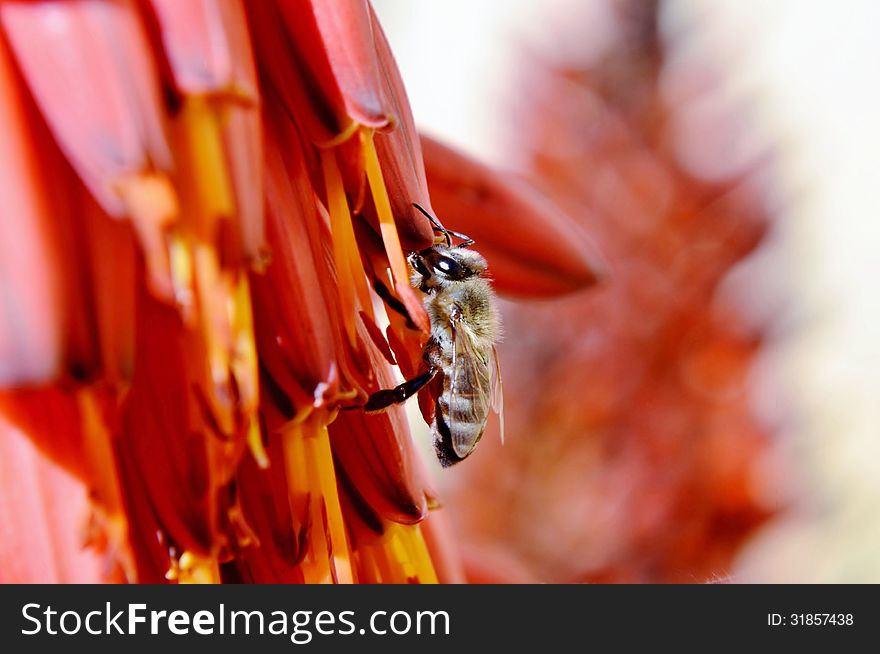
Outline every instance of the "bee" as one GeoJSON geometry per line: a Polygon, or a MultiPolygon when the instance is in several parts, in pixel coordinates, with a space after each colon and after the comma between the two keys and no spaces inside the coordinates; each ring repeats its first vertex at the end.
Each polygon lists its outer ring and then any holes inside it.
{"type": "Polygon", "coordinates": [[[430,336],[423,349],[424,372],[392,389],[381,390],[371,395],[364,407],[367,412],[381,411],[392,404],[401,403],[427,387],[432,392],[435,408],[431,427],[434,447],[442,467],[448,467],[463,460],[473,452],[485,430],[490,410],[499,414],[503,441],[503,401],[500,368],[496,345],[500,335],[500,323],[495,294],[486,275],[487,263],[484,257],[470,247],[475,242],[465,235],[445,229],[439,222],[419,205],[414,206],[430,220],[439,235],[432,247],[409,254],[408,261],[412,270],[411,285],[425,294],[424,305],[430,321],[430,336]],[[453,237],[462,241],[454,246],[453,237]]]}

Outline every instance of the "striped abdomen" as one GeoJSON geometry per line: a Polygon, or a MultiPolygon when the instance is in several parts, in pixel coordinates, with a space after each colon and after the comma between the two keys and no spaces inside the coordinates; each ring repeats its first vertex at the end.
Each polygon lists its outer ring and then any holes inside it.
{"type": "Polygon", "coordinates": [[[489,410],[487,383],[489,372],[487,363],[479,358],[471,357],[467,362],[457,359],[455,369],[453,369],[451,352],[449,357],[443,357],[443,368],[442,391],[436,399],[435,420],[433,426],[435,448],[442,465],[448,466],[465,458],[470,454],[480,439],[486,426],[489,410]]]}

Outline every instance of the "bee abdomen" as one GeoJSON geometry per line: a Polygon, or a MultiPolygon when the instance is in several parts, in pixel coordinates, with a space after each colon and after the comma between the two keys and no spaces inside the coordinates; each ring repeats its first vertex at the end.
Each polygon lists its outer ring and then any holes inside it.
{"type": "Polygon", "coordinates": [[[482,431],[485,421],[485,416],[477,415],[472,398],[466,395],[452,395],[447,387],[444,393],[437,399],[444,419],[449,428],[460,436],[477,438],[482,431]]]}

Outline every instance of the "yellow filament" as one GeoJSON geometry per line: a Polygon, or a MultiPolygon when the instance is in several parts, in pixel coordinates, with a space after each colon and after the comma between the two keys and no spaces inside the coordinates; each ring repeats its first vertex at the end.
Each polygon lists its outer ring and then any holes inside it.
{"type": "Polygon", "coordinates": [[[213,391],[209,395],[209,400],[214,411],[214,415],[223,433],[233,433],[233,418],[229,401],[222,402],[229,379],[228,320],[224,299],[227,291],[222,284],[217,251],[209,245],[197,243],[193,246],[194,252],[195,282],[197,291],[199,314],[207,355],[208,372],[213,391]]]}
{"type": "Polygon", "coordinates": [[[284,457],[291,509],[294,516],[304,516],[308,511],[310,527],[307,549],[301,565],[306,583],[330,583],[334,580],[332,572],[335,571],[335,580],[340,583],[352,583],[354,579],[351,563],[350,552],[337,491],[335,473],[325,421],[317,420],[302,424],[289,424],[284,433],[284,457]]]}
{"type": "Polygon", "coordinates": [[[361,140],[366,172],[372,195],[377,212],[380,225],[380,230],[395,282],[399,284],[407,284],[408,275],[406,262],[400,242],[381,168],[376,151],[372,131],[365,128],[361,133],[361,140]]]}
{"type": "Polygon", "coordinates": [[[175,570],[178,583],[183,584],[216,584],[220,582],[219,567],[217,560],[213,557],[204,557],[198,556],[186,550],[180,557],[175,570]]]}
{"type": "MultiPolygon", "coordinates": [[[[207,223],[204,227],[209,228],[218,217],[230,217],[234,211],[234,201],[232,195],[217,115],[206,99],[198,96],[188,96],[182,112],[182,122],[184,126],[188,149],[189,170],[196,190],[195,200],[199,208],[199,214],[205,218],[207,223]]],[[[212,228],[200,233],[205,237],[210,237],[214,234],[212,228]]]]}
{"type": "MultiPolygon", "coordinates": [[[[304,528],[308,517],[311,521],[311,509],[312,499],[310,491],[305,448],[301,425],[291,424],[285,430],[283,437],[283,449],[288,490],[288,499],[292,517],[302,519],[302,524],[295,524],[294,528],[304,528]]],[[[321,574],[321,561],[315,560],[322,557],[316,550],[313,525],[312,532],[306,542],[308,548],[303,557],[301,565],[306,583],[326,583],[321,574]]],[[[316,546],[322,545],[319,540],[316,546]]]]}
{"type": "Polygon", "coordinates": [[[184,238],[179,235],[173,235],[170,239],[169,245],[171,278],[175,299],[180,308],[183,320],[190,326],[194,318],[193,311],[193,265],[191,249],[184,238]]]}
{"type": "Polygon", "coordinates": [[[252,308],[248,277],[241,273],[235,286],[230,312],[230,319],[234,336],[231,368],[239,390],[241,411],[245,414],[248,424],[247,441],[251,452],[258,466],[265,469],[269,464],[268,455],[264,447],[259,423],[256,417],[259,402],[258,365],[254,333],[252,308]]]}
{"type": "Polygon", "coordinates": [[[321,154],[324,168],[325,180],[334,239],[334,254],[336,250],[335,240],[340,239],[342,261],[347,261],[347,269],[361,308],[372,318],[372,302],[351,220],[351,214],[334,150],[323,150],[321,154]]]}
{"type": "Polygon", "coordinates": [[[363,580],[372,583],[408,583],[415,580],[423,584],[436,584],[438,580],[424,538],[418,525],[403,525],[385,521],[385,534],[378,543],[360,546],[358,550],[358,572],[363,580]]]}
{"type": "Polygon", "coordinates": [[[312,472],[318,483],[326,512],[327,527],[332,545],[332,564],[335,568],[337,582],[351,584],[353,581],[348,542],[338,495],[335,472],[329,441],[329,435],[325,424],[319,424],[313,435],[306,440],[312,472]]]}
{"type": "Polygon", "coordinates": [[[421,583],[425,583],[436,584],[438,581],[434,567],[422,533],[419,524],[407,527],[403,527],[404,532],[402,539],[415,567],[416,575],[421,583]]]}
{"type": "Polygon", "coordinates": [[[360,124],[356,121],[351,121],[347,127],[341,132],[327,141],[315,143],[320,148],[332,148],[342,144],[354,135],[357,131],[360,124]]]}
{"type": "Polygon", "coordinates": [[[268,468],[270,463],[269,458],[264,446],[259,422],[256,417],[250,417],[247,438],[247,442],[252,455],[258,466],[263,469],[268,468]]]}
{"type": "Polygon", "coordinates": [[[240,402],[244,410],[250,413],[255,411],[259,402],[258,379],[258,366],[253,323],[253,315],[248,277],[244,274],[240,274],[234,286],[229,319],[232,325],[233,337],[233,355],[231,365],[239,388],[240,402]]]}
{"type": "Polygon", "coordinates": [[[355,349],[357,344],[356,327],[353,318],[355,306],[353,283],[353,275],[346,251],[345,224],[351,229],[348,206],[333,150],[324,150],[320,152],[324,176],[331,224],[333,252],[337,276],[337,288],[342,309],[345,316],[343,321],[350,344],[355,349]]]}

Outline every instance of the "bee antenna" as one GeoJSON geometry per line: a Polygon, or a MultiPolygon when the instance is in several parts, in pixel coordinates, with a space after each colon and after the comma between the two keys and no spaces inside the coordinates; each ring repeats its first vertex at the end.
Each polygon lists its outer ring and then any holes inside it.
{"type": "Polygon", "coordinates": [[[451,248],[452,246],[452,240],[449,231],[442,226],[438,220],[417,203],[411,203],[415,208],[428,218],[436,230],[441,232],[447,241],[447,246],[451,248]]]}
{"type": "Polygon", "coordinates": [[[447,242],[447,246],[451,248],[452,246],[452,236],[461,239],[463,242],[456,247],[465,248],[473,244],[475,241],[466,235],[455,231],[449,230],[442,226],[438,220],[430,214],[422,207],[416,203],[412,203],[412,205],[428,218],[437,231],[440,231],[444,236],[447,242]]]}

